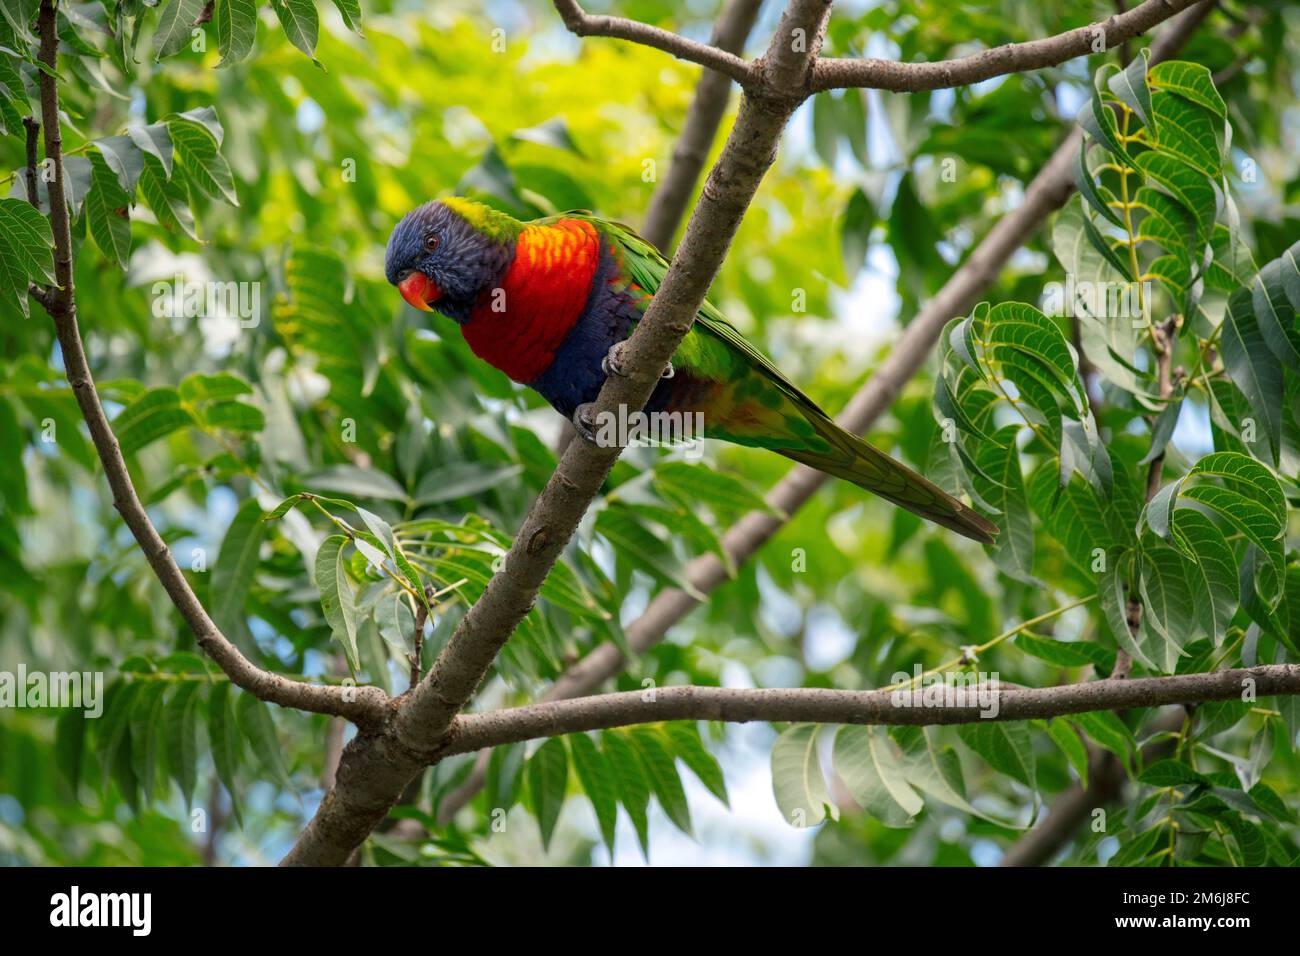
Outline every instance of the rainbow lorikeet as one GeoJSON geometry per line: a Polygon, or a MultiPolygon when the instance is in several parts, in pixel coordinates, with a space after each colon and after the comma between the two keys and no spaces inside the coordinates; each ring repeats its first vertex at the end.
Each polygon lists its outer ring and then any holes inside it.
{"type": "MultiPolygon", "coordinates": [[[[386,276],[409,304],[423,311],[437,310],[457,322],[474,354],[536,391],[589,438],[594,432],[589,410],[608,374],[621,374],[619,352],[669,268],[655,248],[626,227],[580,211],[526,222],[471,200],[452,198],[423,204],[405,216],[390,235],[386,256],[386,276]]],[[[702,413],[706,436],[770,450],[853,483],[927,519],[978,541],[991,542],[999,528],[929,481],[834,423],[706,300],[650,398],[645,411],[702,413]]]]}

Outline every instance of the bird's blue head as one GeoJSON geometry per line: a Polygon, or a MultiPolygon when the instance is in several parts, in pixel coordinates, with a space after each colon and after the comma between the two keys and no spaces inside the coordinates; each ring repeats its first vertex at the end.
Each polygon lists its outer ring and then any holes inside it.
{"type": "Polygon", "coordinates": [[[508,216],[472,200],[454,198],[425,203],[407,214],[394,229],[388,241],[385,266],[387,281],[396,286],[406,302],[423,311],[436,309],[463,324],[480,296],[498,284],[513,258],[515,238],[522,224],[508,216]]]}

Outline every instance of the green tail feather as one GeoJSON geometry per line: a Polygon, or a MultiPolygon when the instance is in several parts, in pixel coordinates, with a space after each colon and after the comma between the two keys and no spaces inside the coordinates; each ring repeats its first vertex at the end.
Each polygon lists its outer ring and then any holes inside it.
{"type": "Polygon", "coordinates": [[[780,450],[780,454],[841,479],[849,481],[919,516],[981,543],[992,544],[999,531],[998,527],[922,476],[829,420],[820,416],[807,416],[820,436],[831,443],[833,451],[780,450]]]}

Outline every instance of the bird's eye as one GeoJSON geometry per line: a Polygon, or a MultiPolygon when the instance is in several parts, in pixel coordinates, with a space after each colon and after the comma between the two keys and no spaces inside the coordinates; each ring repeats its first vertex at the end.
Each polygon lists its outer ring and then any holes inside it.
{"type": "Polygon", "coordinates": [[[424,244],[427,251],[432,252],[437,249],[440,241],[438,236],[434,234],[430,234],[425,238],[425,242],[424,244]]]}

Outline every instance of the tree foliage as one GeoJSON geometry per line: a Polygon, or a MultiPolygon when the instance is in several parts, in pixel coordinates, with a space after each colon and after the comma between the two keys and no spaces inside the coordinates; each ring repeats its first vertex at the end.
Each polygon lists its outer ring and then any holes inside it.
{"type": "MultiPolygon", "coordinates": [[[[703,463],[648,448],[626,453],[480,693],[483,706],[527,703],[595,648],[612,644],[631,660],[616,688],[646,693],[670,684],[868,688],[895,685],[926,669],[996,671],[1004,681],[1039,687],[1107,676],[1130,658],[1134,675],[1184,674],[1298,659],[1300,572],[1288,532],[1300,485],[1296,398],[1300,390],[1300,283],[1294,74],[1286,59],[1300,26],[1283,4],[1225,4],[1176,59],[1152,66],[1143,49],[1123,68],[1113,50],[1047,70],[936,94],[820,93],[802,108],[713,288],[713,301],[827,409],[841,408],[920,305],[940,289],[1075,125],[1084,133],[1074,172],[1077,194],[941,338],[933,365],[909,383],[870,437],[1001,524],[999,543],[982,550],[839,483],[818,493],[751,562],[732,561],[722,537],[784,473],[781,458],[711,446],[703,463]],[[626,631],[654,592],[675,586],[703,599],[684,569],[706,553],[723,557],[731,577],[668,640],[635,654],[626,631]]],[[[495,22],[474,5],[378,3],[238,0],[59,3],[61,126],[79,309],[100,392],[144,503],[216,623],[259,667],[304,679],[406,690],[421,620],[418,666],[427,667],[494,576],[528,507],[555,467],[558,420],[540,400],[477,360],[451,325],[404,308],[383,277],[383,240],[403,212],[434,195],[469,194],[526,218],[578,207],[637,223],[669,163],[693,87],[694,69],[636,45],[567,41],[550,5],[521,3],[495,22]]],[[[725,807],[744,783],[764,790],[765,843],[780,843],[779,826],[819,827],[804,853],[817,862],[983,863],[1030,827],[1043,804],[1113,754],[1132,783],[1131,799],[1067,851],[1073,863],[1258,865],[1296,861],[1297,697],[1199,705],[1171,729],[1154,708],[952,728],[789,725],[754,737],[708,723],[663,722],[497,747],[482,792],[447,825],[438,810],[472,775],[473,754],[443,759],[366,845],[365,860],[382,864],[620,861],[651,854],[668,826],[710,842],[742,828],[725,807]]],[[[6,709],[0,719],[0,860],[41,863],[270,862],[281,856],[319,801],[331,719],[274,708],[233,685],[196,647],[118,521],[45,316],[27,289],[55,282],[47,180],[29,198],[23,117],[37,115],[36,0],[6,0],[0,20],[0,166],[12,183],[0,206],[0,436],[10,459],[0,477],[0,669],[103,671],[103,716],[50,708],[6,709]]],[[[1090,23],[1110,5],[892,2],[834,14],[827,53],[941,60],[972,37],[992,47],[1090,23]]],[[[625,13],[669,26],[705,26],[672,4],[633,3],[625,13]]]]}

